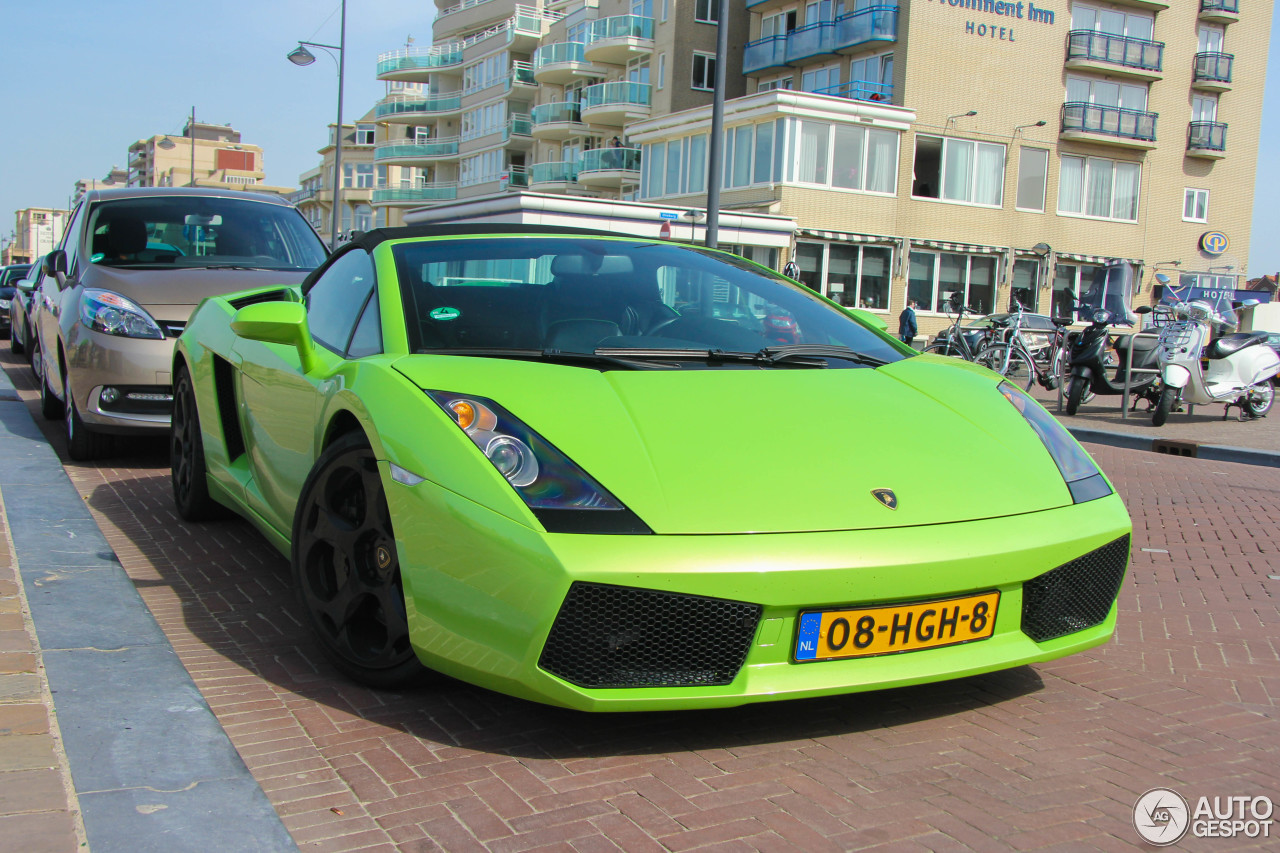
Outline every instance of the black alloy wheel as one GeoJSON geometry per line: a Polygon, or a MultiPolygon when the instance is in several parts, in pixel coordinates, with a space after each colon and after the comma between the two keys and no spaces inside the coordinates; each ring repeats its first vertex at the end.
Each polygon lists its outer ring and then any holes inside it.
{"type": "Polygon", "coordinates": [[[38,338],[35,343],[35,351],[33,355],[33,368],[36,374],[36,378],[40,386],[40,406],[42,416],[47,420],[56,420],[62,417],[64,410],[62,401],[55,396],[45,376],[45,362],[43,349],[38,338]]]}
{"type": "Polygon", "coordinates": [[[294,520],[291,563],[294,585],[307,619],[328,659],[348,677],[372,687],[389,688],[406,686],[419,680],[425,672],[411,648],[404,590],[388,506],[374,455],[362,434],[351,434],[338,440],[321,454],[305,483],[294,520]]]}
{"type": "Polygon", "coordinates": [[[171,479],[175,504],[180,516],[188,521],[202,521],[225,516],[225,509],[210,496],[206,477],[207,473],[195,393],[189,371],[184,367],[178,367],[171,421],[170,444],[171,479]]]}

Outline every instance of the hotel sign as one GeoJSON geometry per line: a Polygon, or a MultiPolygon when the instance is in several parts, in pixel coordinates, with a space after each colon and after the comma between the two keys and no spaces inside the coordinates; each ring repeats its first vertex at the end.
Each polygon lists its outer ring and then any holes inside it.
{"type": "Polygon", "coordinates": [[[1008,19],[1008,22],[990,22],[984,18],[966,20],[965,33],[977,37],[1012,42],[1016,41],[1014,21],[1054,25],[1056,16],[1054,11],[1025,0],[1010,3],[1003,0],[930,0],[940,5],[960,12],[979,13],[989,16],[1008,19]]]}

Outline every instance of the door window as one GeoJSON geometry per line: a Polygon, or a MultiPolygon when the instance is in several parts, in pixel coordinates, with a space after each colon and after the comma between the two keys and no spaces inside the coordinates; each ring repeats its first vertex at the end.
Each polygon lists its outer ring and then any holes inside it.
{"type": "Polygon", "coordinates": [[[346,353],[357,318],[357,309],[365,303],[374,285],[374,268],[369,254],[360,248],[345,253],[327,269],[307,292],[306,301],[310,332],[316,342],[339,354],[346,353]]]}

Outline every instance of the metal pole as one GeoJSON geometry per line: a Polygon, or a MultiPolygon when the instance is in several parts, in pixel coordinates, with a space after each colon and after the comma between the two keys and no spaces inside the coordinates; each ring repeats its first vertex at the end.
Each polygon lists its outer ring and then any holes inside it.
{"type": "Polygon", "coordinates": [[[709,150],[707,205],[706,247],[718,248],[720,192],[723,174],[723,132],[728,43],[728,26],[730,10],[729,0],[720,0],[717,29],[716,63],[709,150]]]}
{"type": "Polygon", "coordinates": [[[189,141],[190,147],[190,178],[189,187],[196,187],[195,166],[195,108],[193,104],[191,111],[189,130],[190,137],[189,141]]]}
{"type": "Polygon", "coordinates": [[[343,88],[345,65],[345,22],[346,0],[341,0],[340,27],[337,111],[337,120],[335,136],[334,175],[334,188],[331,233],[331,248],[337,248],[340,222],[340,209],[342,190],[342,181],[341,162],[343,138],[342,134],[343,118],[343,88]]]}

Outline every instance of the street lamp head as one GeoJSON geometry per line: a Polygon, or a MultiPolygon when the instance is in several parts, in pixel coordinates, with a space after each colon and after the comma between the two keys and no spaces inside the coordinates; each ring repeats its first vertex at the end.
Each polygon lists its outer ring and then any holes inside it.
{"type": "Polygon", "coordinates": [[[171,150],[177,146],[167,135],[162,139],[156,143],[157,147],[166,150],[171,150]]]}
{"type": "Polygon", "coordinates": [[[303,45],[299,44],[295,49],[287,54],[287,58],[293,63],[299,66],[308,66],[316,61],[316,57],[303,45]]]}

